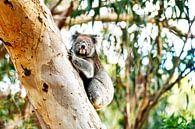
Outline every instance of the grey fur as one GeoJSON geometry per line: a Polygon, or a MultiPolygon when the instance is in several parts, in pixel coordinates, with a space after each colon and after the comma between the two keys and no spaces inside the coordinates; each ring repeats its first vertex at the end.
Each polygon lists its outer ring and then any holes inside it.
{"type": "Polygon", "coordinates": [[[71,50],[71,61],[78,72],[84,74],[85,78],[82,78],[85,85],[86,90],[88,97],[90,101],[96,109],[100,109],[110,104],[113,98],[114,92],[113,84],[111,79],[107,72],[105,70],[98,57],[97,53],[95,49],[96,40],[94,37],[96,36],[91,35],[81,34],[77,32],[73,37],[73,42],[71,50]],[[84,43],[86,43],[85,50],[82,49],[81,46],[84,43]],[[84,54],[79,54],[81,48],[81,52],[87,52],[84,54]]]}

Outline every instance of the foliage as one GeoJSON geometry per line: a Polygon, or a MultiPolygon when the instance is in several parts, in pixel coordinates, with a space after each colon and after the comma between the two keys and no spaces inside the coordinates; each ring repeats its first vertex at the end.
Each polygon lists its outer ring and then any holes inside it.
{"type": "Polygon", "coordinates": [[[34,123],[34,116],[31,115],[30,117],[23,117],[26,115],[25,112],[25,107],[26,105],[25,100],[26,102],[25,98],[22,98],[20,94],[21,93],[17,93],[13,95],[9,94],[10,95],[6,96],[1,93],[0,95],[3,97],[4,97],[4,99],[0,99],[0,126],[1,128],[5,128],[7,125],[9,128],[9,124],[12,128],[12,124],[15,125],[14,128],[23,129],[36,129],[36,127],[34,123]]]}
{"type": "MultiPolygon", "coordinates": [[[[1,60],[0,58],[0,81],[2,81],[6,75],[8,77],[12,83],[14,83],[14,82],[16,78],[17,77],[13,74],[15,74],[15,70],[13,65],[8,55],[6,53],[1,60]]],[[[0,50],[1,48],[3,46],[0,46],[0,50]]]]}
{"type": "Polygon", "coordinates": [[[194,129],[195,127],[195,119],[193,119],[189,122],[182,116],[175,116],[173,113],[170,117],[164,116],[162,116],[162,125],[158,128],[161,129],[194,129]]]}
{"type": "Polygon", "coordinates": [[[37,125],[35,123],[34,117],[36,116],[32,116],[28,118],[24,120],[23,120],[22,124],[18,127],[16,128],[19,129],[38,129],[37,125]]]}

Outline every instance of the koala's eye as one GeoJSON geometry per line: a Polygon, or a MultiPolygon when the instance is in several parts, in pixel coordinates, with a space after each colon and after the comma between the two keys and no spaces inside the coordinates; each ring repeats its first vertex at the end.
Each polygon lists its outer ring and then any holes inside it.
{"type": "Polygon", "coordinates": [[[80,41],[80,44],[86,44],[86,42],[84,41],[80,41]]]}

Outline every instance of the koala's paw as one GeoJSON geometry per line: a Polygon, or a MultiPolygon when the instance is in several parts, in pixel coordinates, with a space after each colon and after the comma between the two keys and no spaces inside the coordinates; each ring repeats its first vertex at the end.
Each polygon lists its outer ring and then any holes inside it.
{"type": "Polygon", "coordinates": [[[89,97],[89,99],[92,104],[95,108],[97,110],[98,110],[104,107],[105,105],[103,102],[104,99],[102,95],[101,97],[101,94],[97,92],[95,93],[92,94],[92,93],[88,95],[89,97]]]}
{"type": "Polygon", "coordinates": [[[82,67],[81,66],[78,60],[73,60],[72,62],[76,68],[82,67]]]}
{"type": "Polygon", "coordinates": [[[83,70],[84,74],[88,79],[93,78],[94,74],[93,68],[92,70],[88,70],[88,71],[83,70]]]}

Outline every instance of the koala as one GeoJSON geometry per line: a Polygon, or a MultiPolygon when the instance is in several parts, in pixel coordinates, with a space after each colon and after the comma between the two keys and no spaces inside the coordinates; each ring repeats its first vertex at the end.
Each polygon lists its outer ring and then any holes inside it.
{"type": "Polygon", "coordinates": [[[91,35],[83,34],[76,32],[72,37],[72,42],[73,40],[72,46],[70,50],[70,59],[73,65],[78,72],[83,81],[85,88],[87,94],[90,101],[96,110],[98,110],[108,105],[112,101],[114,93],[114,89],[112,81],[110,77],[106,71],[101,63],[97,53],[96,50],[96,46],[97,42],[96,35],[91,35]]]}

